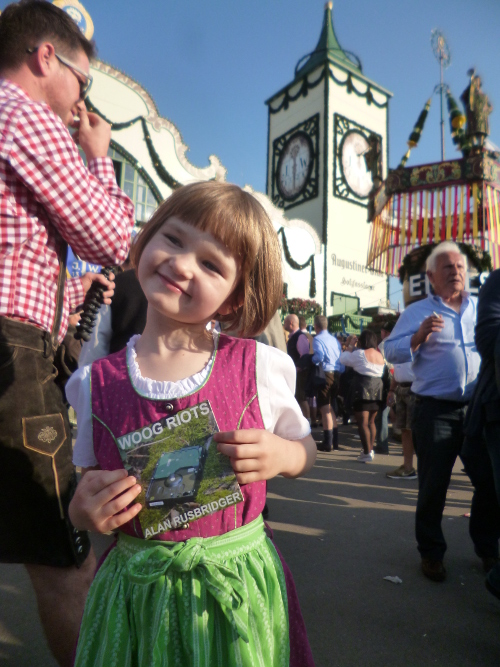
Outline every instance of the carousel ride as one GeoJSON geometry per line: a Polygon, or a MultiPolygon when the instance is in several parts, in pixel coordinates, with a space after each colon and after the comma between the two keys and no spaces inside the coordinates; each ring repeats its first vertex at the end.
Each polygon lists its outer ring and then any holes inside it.
{"type": "Polygon", "coordinates": [[[500,267],[500,154],[487,138],[489,134],[489,117],[492,107],[487,96],[482,90],[481,80],[474,70],[469,70],[470,81],[460,98],[465,109],[461,111],[449,87],[443,81],[442,71],[449,61],[449,53],[443,35],[435,31],[433,35],[433,49],[441,64],[441,82],[435,89],[441,96],[442,139],[441,162],[406,167],[410,153],[418,144],[432,100],[427,101],[408,140],[408,149],[397,168],[389,171],[387,178],[382,182],[381,157],[376,145],[372,145],[365,157],[374,185],[369,199],[368,220],[372,225],[367,265],[390,276],[399,276],[403,286],[405,305],[425,295],[425,261],[435,245],[443,241],[455,241],[468,258],[472,291],[476,291],[480,274],[500,267]],[[443,103],[446,98],[452,140],[463,156],[458,159],[444,160],[444,134],[443,103]]]}

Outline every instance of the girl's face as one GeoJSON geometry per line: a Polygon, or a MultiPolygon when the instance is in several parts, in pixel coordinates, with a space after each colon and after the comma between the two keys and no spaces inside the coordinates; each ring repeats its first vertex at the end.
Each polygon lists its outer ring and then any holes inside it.
{"type": "Polygon", "coordinates": [[[199,324],[208,322],[216,312],[222,315],[230,313],[233,307],[231,296],[238,282],[239,276],[239,266],[229,250],[210,233],[202,231],[176,217],[170,217],[163,224],[145,247],[139,261],[138,272],[139,281],[150,306],[166,317],[185,324],[199,324]]]}

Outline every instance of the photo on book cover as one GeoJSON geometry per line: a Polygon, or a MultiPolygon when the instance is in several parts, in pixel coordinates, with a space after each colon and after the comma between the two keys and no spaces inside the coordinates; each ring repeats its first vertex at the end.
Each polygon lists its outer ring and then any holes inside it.
{"type": "Polygon", "coordinates": [[[242,501],[243,497],[229,459],[217,451],[217,444],[213,439],[213,434],[219,431],[211,406],[208,400],[170,416],[166,416],[151,424],[117,438],[117,444],[124,467],[141,484],[142,490],[136,499],[143,507],[138,516],[145,538],[149,539],[160,533],[173,529],[242,501]]]}

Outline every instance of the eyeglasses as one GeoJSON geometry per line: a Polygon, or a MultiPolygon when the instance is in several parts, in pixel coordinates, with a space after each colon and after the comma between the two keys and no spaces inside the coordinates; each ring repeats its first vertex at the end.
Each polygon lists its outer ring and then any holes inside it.
{"type": "MultiPolygon", "coordinates": [[[[93,77],[83,71],[64,57],[54,52],[54,54],[59,61],[72,71],[79,83],[80,89],[80,98],[83,99],[87,96],[93,81],[93,77]],[[81,80],[78,74],[82,76],[84,80],[81,80]]],[[[39,47],[27,48],[26,52],[31,55],[37,51],[39,47]]]]}

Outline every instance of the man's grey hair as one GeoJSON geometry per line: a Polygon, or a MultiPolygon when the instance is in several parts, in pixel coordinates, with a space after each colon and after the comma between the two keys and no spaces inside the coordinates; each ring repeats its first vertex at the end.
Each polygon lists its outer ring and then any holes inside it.
{"type": "Polygon", "coordinates": [[[320,315],[315,317],[314,321],[314,325],[318,327],[319,329],[323,330],[327,330],[328,326],[328,320],[326,316],[320,315]]]}
{"type": "Polygon", "coordinates": [[[437,265],[437,257],[444,253],[458,253],[463,257],[466,270],[468,266],[467,259],[465,254],[461,252],[460,247],[455,243],[451,241],[445,241],[440,243],[433,249],[431,253],[428,257],[426,263],[426,271],[435,272],[437,265]]]}

